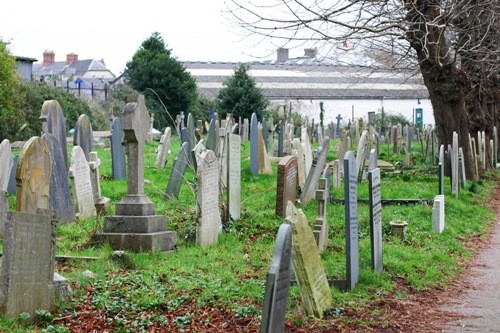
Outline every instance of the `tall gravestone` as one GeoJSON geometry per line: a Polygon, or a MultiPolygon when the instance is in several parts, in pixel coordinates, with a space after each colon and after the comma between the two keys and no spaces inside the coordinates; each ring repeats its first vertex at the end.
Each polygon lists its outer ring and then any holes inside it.
{"type": "Polygon", "coordinates": [[[35,214],[38,208],[45,209],[49,209],[50,179],[52,171],[52,167],[49,149],[44,141],[39,137],[32,137],[24,145],[19,156],[15,175],[16,181],[16,212],[23,212],[35,214]]]}
{"type": "Polygon", "coordinates": [[[301,141],[303,149],[304,156],[305,170],[306,178],[309,173],[313,162],[312,151],[310,140],[308,135],[308,131],[304,128],[302,128],[301,135],[301,141]]]}
{"type": "Polygon", "coordinates": [[[96,235],[96,238],[109,241],[113,249],[137,251],[169,251],[174,247],[176,239],[176,232],[166,230],[166,216],[156,215],[156,206],[144,193],[144,150],[149,122],[149,116],[144,101],[144,96],[140,95],[134,98],[130,97],[122,115],[122,120],[128,157],[128,176],[127,189],[128,193],[115,207],[115,216],[106,216],[104,222],[103,233],[96,235]]]}
{"type": "Polygon", "coordinates": [[[445,224],[445,196],[443,195],[437,195],[434,200],[434,204],[432,210],[432,231],[435,232],[440,233],[444,230],[445,224]]]}
{"type": "Polygon", "coordinates": [[[90,173],[90,168],[83,151],[80,146],[74,146],[71,155],[71,160],[69,174],[72,181],[76,212],[77,219],[82,219],[97,216],[94,200],[94,196],[92,188],[90,173]]]}
{"type": "Polygon", "coordinates": [[[0,143],[0,191],[7,192],[8,186],[11,170],[13,165],[13,160],[11,150],[11,146],[9,140],[5,139],[0,143]]]}
{"type": "Polygon", "coordinates": [[[276,215],[283,217],[286,217],[286,212],[287,204],[289,201],[295,204],[297,195],[297,190],[298,168],[297,158],[293,156],[284,156],[278,164],[277,188],[276,201],[276,215]]]}
{"type": "Polygon", "coordinates": [[[197,243],[204,248],[217,243],[218,238],[218,234],[221,228],[221,224],[219,206],[219,186],[217,186],[219,177],[218,162],[214,152],[209,149],[201,154],[197,171],[197,208],[198,222],[196,234],[197,243]]]}
{"type": "Polygon", "coordinates": [[[329,145],[330,141],[329,137],[325,137],[319,151],[316,159],[314,165],[312,165],[307,176],[302,194],[300,199],[303,206],[307,205],[311,201],[313,197],[317,187],[317,183],[320,176],[326,163],[327,156],[329,151],[329,145]]]}
{"type": "Polygon", "coordinates": [[[122,143],[124,139],[124,134],[123,129],[121,125],[121,121],[119,117],[115,117],[112,122],[111,137],[110,135],[111,147],[112,169],[112,175],[113,179],[118,180],[126,179],[126,160],[125,155],[124,148],[122,143]]]}
{"type": "Polygon", "coordinates": [[[155,168],[159,169],[163,169],[165,167],[167,159],[169,148],[170,150],[171,138],[171,129],[170,127],[166,127],[164,131],[164,133],[160,139],[160,144],[158,148],[157,159],[156,157],[155,164],[155,168]]]}
{"type": "Polygon", "coordinates": [[[228,152],[227,165],[228,169],[227,176],[228,194],[227,192],[228,217],[233,220],[239,220],[241,216],[241,136],[234,134],[229,134],[228,139],[228,152]]]}
{"type": "Polygon", "coordinates": [[[266,149],[262,133],[262,125],[258,123],[258,136],[257,134],[258,140],[258,173],[261,174],[273,174],[273,171],[270,163],[270,159],[266,149]]]}
{"type": "Polygon", "coordinates": [[[368,171],[369,191],[370,221],[371,254],[372,260],[372,267],[377,273],[382,273],[383,269],[383,253],[382,249],[383,245],[382,232],[382,217],[381,194],[381,186],[380,169],[376,168],[368,171]]]}
{"type": "Polygon", "coordinates": [[[54,136],[50,133],[46,133],[42,135],[42,137],[46,144],[50,152],[52,167],[52,173],[50,177],[50,186],[49,205],[50,209],[56,211],[58,220],[62,222],[70,222],[75,220],[75,212],[70,191],[68,170],[67,170],[60,144],[54,136]]]}
{"type": "Polygon", "coordinates": [[[184,142],[181,147],[177,156],[174,161],[169,180],[167,186],[164,198],[168,200],[169,199],[177,198],[179,194],[181,186],[184,180],[184,175],[189,162],[188,160],[188,156],[190,153],[188,150],[188,143],[184,142]]]}
{"type": "Polygon", "coordinates": [[[452,194],[457,195],[459,194],[459,168],[458,161],[459,157],[458,134],[455,132],[453,132],[452,145],[453,148],[451,156],[451,178],[452,190],[452,194]]]}
{"type": "Polygon", "coordinates": [[[345,219],[346,241],[346,247],[347,289],[351,290],[356,286],[359,275],[359,260],[358,237],[358,222],[357,199],[357,167],[353,151],[349,151],[345,153],[344,162],[344,182],[345,204],[345,219]]]}
{"type": "Polygon", "coordinates": [[[216,151],[216,134],[215,121],[213,120],[211,120],[209,126],[208,133],[207,131],[206,148],[209,150],[216,151]]]}
{"type": "Polygon", "coordinates": [[[62,109],[58,101],[54,100],[48,100],[43,103],[40,117],[39,118],[42,122],[42,133],[51,133],[58,141],[61,146],[65,163],[67,169],[68,165],[67,141],[66,136],[66,120],[63,113],[62,109]]]}
{"type": "Polygon", "coordinates": [[[364,130],[359,140],[357,153],[356,156],[356,163],[358,176],[357,177],[359,183],[363,177],[365,166],[366,161],[365,157],[368,150],[368,148],[370,144],[368,136],[368,131],[364,130]]]}
{"type": "Polygon", "coordinates": [[[3,236],[4,234],[5,222],[7,218],[7,214],[9,210],[9,202],[8,193],[4,191],[0,190],[0,236],[3,236]]]}
{"type": "Polygon", "coordinates": [[[304,156],[302,146],[300,140],[301,139],[296,138],[292,140],[292,155],[297,157],[298,167],[298,185],[301,189],[304,185],[306,176],[305,171],[305,167],[304,156]]]}
{"type": "Polygon", "coordinates": [[[56,231],[56,223],[53,211],[38,209],[36,213],[18,212],[8,212],[3,241],[3,247],[2,264],[0,278],[0,312],[16,317],[25,312],[30,314],[31,318],[35,318],[37,309],[52,311],[54,304],[54,274],[56,231]]]}
{"type": "Polygon", "coordinates": [[[289,285],[290,285],[292,247],[292,229],[290,225],[286,224],[282,224],[278,230],[273,257],[267,274],[261,325],[260,333],[271,333],[284,332],[289,285]]]}
{"type": "Polygon", "coordinates": [[[87,161],[90,161],[89,155],[92,150],[93,146],[93,132],[91,124],[89,119],[86,114],[81,114],[78,118],[77,122],[75,126],[74,138],[73,142],[75,146],[81,146],[82,150],[87,161]]]}
{"type": "Polygon", "coordinates": [[[315,242],[313,233],[302,210],[298,209],[290,202],[288,201],[286,222],[290,224],[292,228],[292,265],[296,276],[299,289],[302,299],[302,303],[307,314],[318,318],[322,318],[325,310],[333,305],[333,301],[324,268],[316,242],[315,242]]]}
{"type": "Polygon", "coordinates": [[[323,178],[318,180],[318,188],[316,192],[316,198],[318,203],[316,220],[313,233],[319,250],[321,252],[325,250],[328,244],[328,225],[326,219],[326,204],[328,195],[327,188],[327,182],[325,178],[323,178]]]}
{"type": "Polygon", "coordinates": [[[257,117],[254,112],[251,117],[250,130],[250,171],[253,175],[257,175],[259,171],[259,145],[258,128],[257,117]]]}
{"type": "Polygon", "coordinates": [[[439,187],[439,191],[438,191],[440,195],[444,195],[444,145],[441,145],[440,148],[439,152],[438,169],[439,187]]]}

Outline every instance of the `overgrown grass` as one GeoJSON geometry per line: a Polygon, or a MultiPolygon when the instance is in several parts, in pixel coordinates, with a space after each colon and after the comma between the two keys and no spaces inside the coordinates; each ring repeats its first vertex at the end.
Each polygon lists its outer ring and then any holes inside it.
{"type": "MultiPolygon", "coordinates": [[[[249,171],[249,144],[242,145],[241,198],[242,215],[240,221],[226,221],[217,245],[204,249],[192,243],[196,222],[195,193],[196,174],[188,170],[178,199],[168,201],[163,198],[174,158],[179,150],[179,140],[174,136],[166,168],[162,170],[154,169],[156,142],[147,145],[145,159],[145,178],[150,181],[145,187],[145,192],[156,205],[158,214],[165,215],[168,229],[176,231],[178,239],[174,253],[129,253],[133,266],[125,266],[111,259],[111,248],[107,245],[94,245],[91,240],[92,234],[102,229],[103,218],[83,220],[58,226],[57,255],[96,256],[98,260],[73,259],[58,267],[59,272],[75,284],[75,294],[70,302],[59,304],[57,311],[61,313],[80,312],[82,304],[97,309],[105,309],[109,326],[118,332],[146,331],[150,322],[175,321],[180,327],[197,318],[204,307],[210,306],[234,312],[238,316],[259,317],[262,306],[266,274],[272,257],[276,233],[283,220],[275,216],[276,184],[277,165],[273,163],[274,175],[251,175],[249,171]],[[165,317],[162,311],[182,310],[183,315],[172,318],[165,317]],[[83,276],[86,269],[96,273],[96,280],[83,276]]],[[[445,180],[446,208],[446,227],[442,234],[432,233],[432,206],[424,204],[410,205],[385,205],[382,211],[384,246],[383,251],[384,273],[376,274],[371,268],[369,213],[368,208],[368,184],[365,179],[358,186],[360,273],[358,286],[348,293],[331,288],[335,304],[329,315],[340,318],[344,307],[363,308],[368,301],[390,293],[400,293],[399,297],[405,297],[405,291],[394,290],[402,278],[412,291],[444,286],[462,270],[464,261],[473,254],[462,245],[468,237],[486,236],[494,212],[484,207],[494,188],[495,176],[479,184],[481,191],[477,194],[462,189],[458,197],[451,195],[449,180],[445,180]],[[390,234],[389,223],[392,219],[408,221],[408,229],[404,241],[390,234]]],[[[396,174],[382,173],[382,199],[433,199],[438,191],[437,167],[423,164],[418,145],[414,145],[412,156],[414,166],[402,169],[396,174]]],[[[329,279],[346,279],[344,205],[331,204],[326,207],[329,227],[329,241],[327,249],[321,254],[329,279]]],[[[100,169],[102,194],[117,204],[127,193],[127,182],[111,180],[111,152],[105,148],[97,150],[102,163],[100,169]]],[[[0,328],[7,332],[47,331],[64,333],[65,327],[49,320],[26,325],[21,319],[1,316],[0,328]]],[[[306,318],[301,309],[298,287],[292,285],[289,295],[289,316],[300,326],[306,318]]],[[[317,207],[314,200],[306,207],[302,207],[312,227],[315,220],[317,207]]],[[[388,154],[382,145],[382,158],[392,162],[403,161],[403,156],[388,154]]],[[[341,200],[344,196],[342,187],[332,190],[332,198],[341,200]]],[[[328,160],[336,158],[332,148],[328,160]]],[[[114,206],[106,214],[114,215],[114,206]]],[[[11,209],[16,201],[10,198],[11,209]]]]}

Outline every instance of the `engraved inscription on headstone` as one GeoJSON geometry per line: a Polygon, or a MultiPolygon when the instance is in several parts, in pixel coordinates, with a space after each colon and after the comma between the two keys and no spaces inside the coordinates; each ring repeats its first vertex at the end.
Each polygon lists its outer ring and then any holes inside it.
{"type": "Polygon", "coordinates": [[[376,168],[368,172],[369,190],[370,216],[370,230],[372,263],[372,267],[376,272],[380,273],[383,271],[382,248],[383,244],[382,239],[382,216],[381,212],[382,208],[381,203],[381,186],[380,169],[376,168]]]}
{"type": "Polygon", "coordinates": [[[83,151],[80,146],[74,146],[71,155],[70,172],[70,177],[72,180],[76,209],[76,214],[77,218],[81,219],[89,217],[94,217],[97,215],[94,203],[94,197],[91,183],[90,172],[90,168],[83,151]]]}
{"type": "Polygon", "coordinates": [[[294,205],[296,200],[297,194],[297,189],[298,167],[297,158],[293,156],[284,156],[280,161],[278,165],[277,190],[276,199],[276,215],[283,217],[286,217],[286,208],[288,201],[291,201],[294,205]]]}
{"type": "Polygon", "coordinates": [[[229,218],[233,220],[239,220],[241,213],[241,142],[241,136],[234,134],[229,134],[228,139],[228,170],[227,174],[228,178],[227,182],[228,186],[228,210],[229,218]]]}

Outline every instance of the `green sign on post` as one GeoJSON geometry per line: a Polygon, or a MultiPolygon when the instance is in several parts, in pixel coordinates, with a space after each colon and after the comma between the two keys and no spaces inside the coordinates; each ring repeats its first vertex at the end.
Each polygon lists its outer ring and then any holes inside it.
{"type": "Polygon", "coordinates": [[[416,108],[415,111],[415,125],[422,128],[423,126],[423,109],[421,108],[416,108]]]}

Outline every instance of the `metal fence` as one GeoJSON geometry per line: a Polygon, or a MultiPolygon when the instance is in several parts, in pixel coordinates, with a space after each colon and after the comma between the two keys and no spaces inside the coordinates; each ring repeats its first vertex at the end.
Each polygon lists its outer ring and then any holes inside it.
{"type": "Polygon", "coordinates": [[[91,99],[106,100],[108,97],[108,91],[109,89],[108,84],[100,81],[87,83],[83,81],[77,83],[68,81],[58,81],[54,80],[52,83],[54,87],[64,89],[68,92],[73,94],[78,97],[84,99],[91,99]]]}

